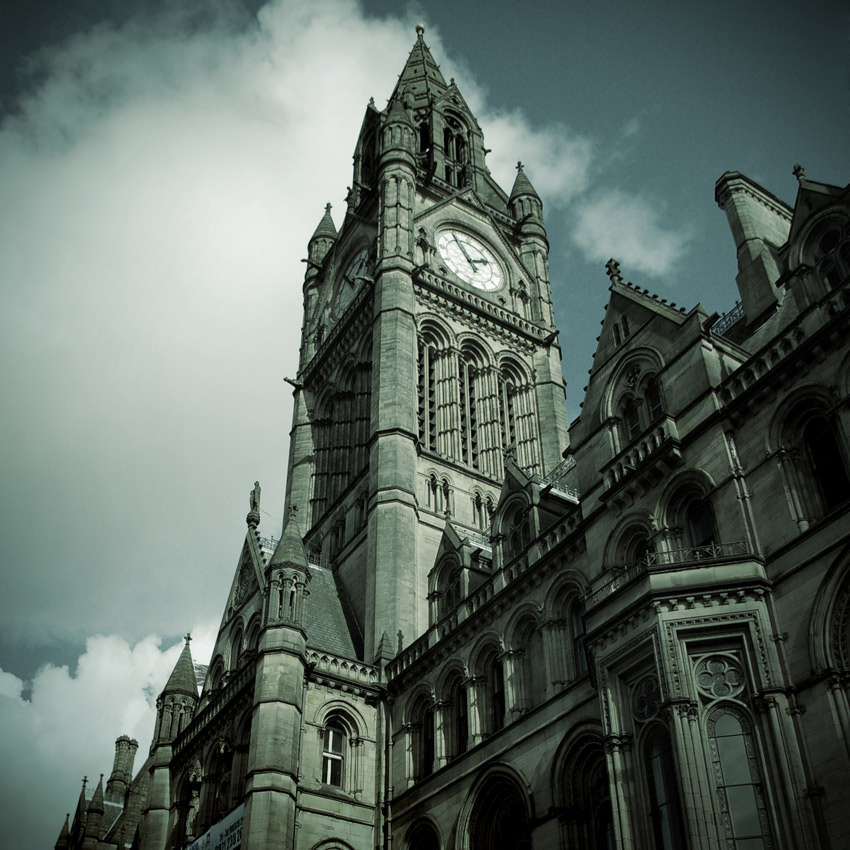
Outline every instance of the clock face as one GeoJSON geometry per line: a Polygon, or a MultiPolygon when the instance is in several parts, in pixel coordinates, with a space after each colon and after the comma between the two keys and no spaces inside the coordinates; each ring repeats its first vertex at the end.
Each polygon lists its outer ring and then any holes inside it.
{"type": "Polygon", "coordinates": [[[503,277],[501,267],[493,253],[482,243],[465,232],[454,229],[445,229],[438,235],[437,246],[442,257],[452,272],[464,281],[482,290],[491,291],[501,288],[503,277]]]}
{"type": "Polygon", "coordinates": [[[363,277],[366,273],[368,268],[369,254],[368,248],[364,247],[357,252],[347,265],[338,283],[333,308],[335,317],[340,317],[347,308],[361,288],[363,283],[363,277]]]}

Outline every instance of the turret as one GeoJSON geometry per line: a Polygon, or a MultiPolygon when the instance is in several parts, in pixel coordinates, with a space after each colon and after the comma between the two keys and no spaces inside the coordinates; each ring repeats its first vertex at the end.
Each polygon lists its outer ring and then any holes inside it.
{"type": "Polygon", "coordinates": [[[283,529],[282,536],[265,570],[268,590],[265,627],[262,632],[257,660],[251,730],[253,740],[274,742],[274,746],[251,747],[249,754],[243,833],[251,837],[249,847],[267,850],[284,850],[296,845],[296,800],[301,756],[301,744],[306,656],[306,638],[303,628],[304,608],[310,577],[302,539],[291,513],[283,529]]]}
{"type": "Polygon", "coordinates": [[[290,516],[283,530],[281,538],[266,568],[267,581],[270,588],[268,606],[268,622],[287,624],[303,630],[305,604],[309,591],[309,585],[311,577],[303,544],[294,516],[290,516]]]}
{"type": "Polygon", "coordinates": [[[332,205],[327,202],[324,214],[308,243],[308,264],[307,277],[309,277],[315,263],[320,265],[337,238],[338,234],[331,216],[332,205]]]}
{"type": "Polygon", "coordinates": [[[748,325],[756,322],[763,313],[776,307],[783,295],[776,285],[780,275],[777,251],[788,239],[791,217],[790,209],[774,196],[738,172],[727,172],[716,182],[715,195],[717,203],[726,214],[737,251],[738,272],[736,279],[748,325]]]}
{"type": "Polygon", "coordinates": [[[516,293],[518,298],[530,300],[531,309],[529,318],[554,328],[554,319],[548,275],[548,255],[549,245],[543,220],[543,202],[526,175],[522,163],[518,161],[516,178],[510,196],[508,206],[513,216],[517,219],[516,232],[521,238],[520,254],[526,267],[532,276],[527,292],[520,291],[516,293]]]}
{"type": "Polygon", "coordinates": [[[103,831],[104,800],[103,785],[103,775],[102,773],[92,799],[87,808],[84,838],[82,846],[84,850],[96,850],[103,831]]]}
{"type": "Polygon", "coordinates": [[[60,833],[54,846],[54,850],[67,850],[69,843],[69,825],[70,813],[66,813],[65,821],[60,831],[60,833]]]}
{"type": "Polygon", "coordinates": [[[171,802],[171,774],[172,742],[182,729],[191,721],[198,703],[198,688],[189,644],[191,637],[187,633],[184,647],[163,691],[157,701],[157,720],[151,750],[150,782],[147,807],[145,811],[141,845],[142,850],[161,850],[166,844],[168,833],[171,802]]]}
{"type": "Polygon", "coordinates": [[[189,645],[191,637],[187,634],[183,650],[167,683],[157,702],[158,715],[153,745],[160,743],[170,743],[191,720],[198,702],[198,694],[197,681],[189,645]]]}
{"type": "Polygon", "coordinates": [[[110,802],[122,803],[132,778],[132,772],[135,756],[139,743],[125,735],[118,738],[115,743],[115,753],[113,769],[106,786],[105,799],[110,802]]]}

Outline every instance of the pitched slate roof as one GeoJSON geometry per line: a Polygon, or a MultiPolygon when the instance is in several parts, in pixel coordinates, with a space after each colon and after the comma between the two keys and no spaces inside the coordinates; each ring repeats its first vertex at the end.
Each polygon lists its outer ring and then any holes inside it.
{"type": "Polygon", "coordinates": [[[337,584],[333,571],[311,563],[310,568],[311,580],[309,586],[309,595],[306,602],[304,627],[307,635],[307,643],[310,648],[325,651],[351,659],[358,659],[362,654],[362,639],[343,591],[337,584]]]}

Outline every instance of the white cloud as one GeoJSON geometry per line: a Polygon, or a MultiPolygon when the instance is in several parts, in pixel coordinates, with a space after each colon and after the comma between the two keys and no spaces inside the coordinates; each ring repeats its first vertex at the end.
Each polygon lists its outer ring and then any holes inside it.
{"type": "MultiPolygon", "coordinates": [[[[116,635],[90,637],[73,673],[66,667],[44,666],[29,684],[28,697],[22,697],[25,683],[18,677],[0,670],[0,760],[5,767],[0,776],[0,833],[9,847],[51,847],[59,832],[65,812],[73,811],[84,774],[94,783],[102,772],[107,780],[113,764],[115,738],[124,733],[140,742],[134,768],[137,772],[147,755],[154,726],[156,696],[161,692],[183,646],[181,642],[162,650],[159,638],[152,634],[132,645],[116,635]]],[[[211,623],[196,627],[192,645],[194,660],[206,662],[212,650],[216,625],[211,623]]]]}
{"type": "Polygon", "coordinates": [[[480,118],[487,146],[493,149],[487,161],[494,178],[509,193],[516,175],[517,160],[523,159],[528,176],[546,204],[561,205],[568,203],[587,188],[590,168],[594,155],[594,147],[589,139],[573,134],[566,126],[556,124],[541,128],[531,128],[521,111],[487,113],[480,118]]]}
{"type": "Polygon", "coordinates": [[[573,238],[588,261],[604,261],[612,257],[622,262],[625,274],[632,270],[655,276],[669,274],[683,255],[692,236],[688,230],[667,226],[662,219],[662,210],[649,199],[617,190],[604,190],[589,195],[576,205],[576,223],[573,238]]]}

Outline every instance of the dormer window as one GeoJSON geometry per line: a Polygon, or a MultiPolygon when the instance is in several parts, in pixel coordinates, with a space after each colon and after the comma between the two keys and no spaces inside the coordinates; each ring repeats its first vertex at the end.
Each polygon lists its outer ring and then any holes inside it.
{"type": "Polygon", "coordinates": [[[845,222],[833,220],[827,222],[819,234],[814,236],[809,244],[808,262],[815,267],[819,276],[830,290],[837,288],[850,276],[850,233],[845,222]]]}

